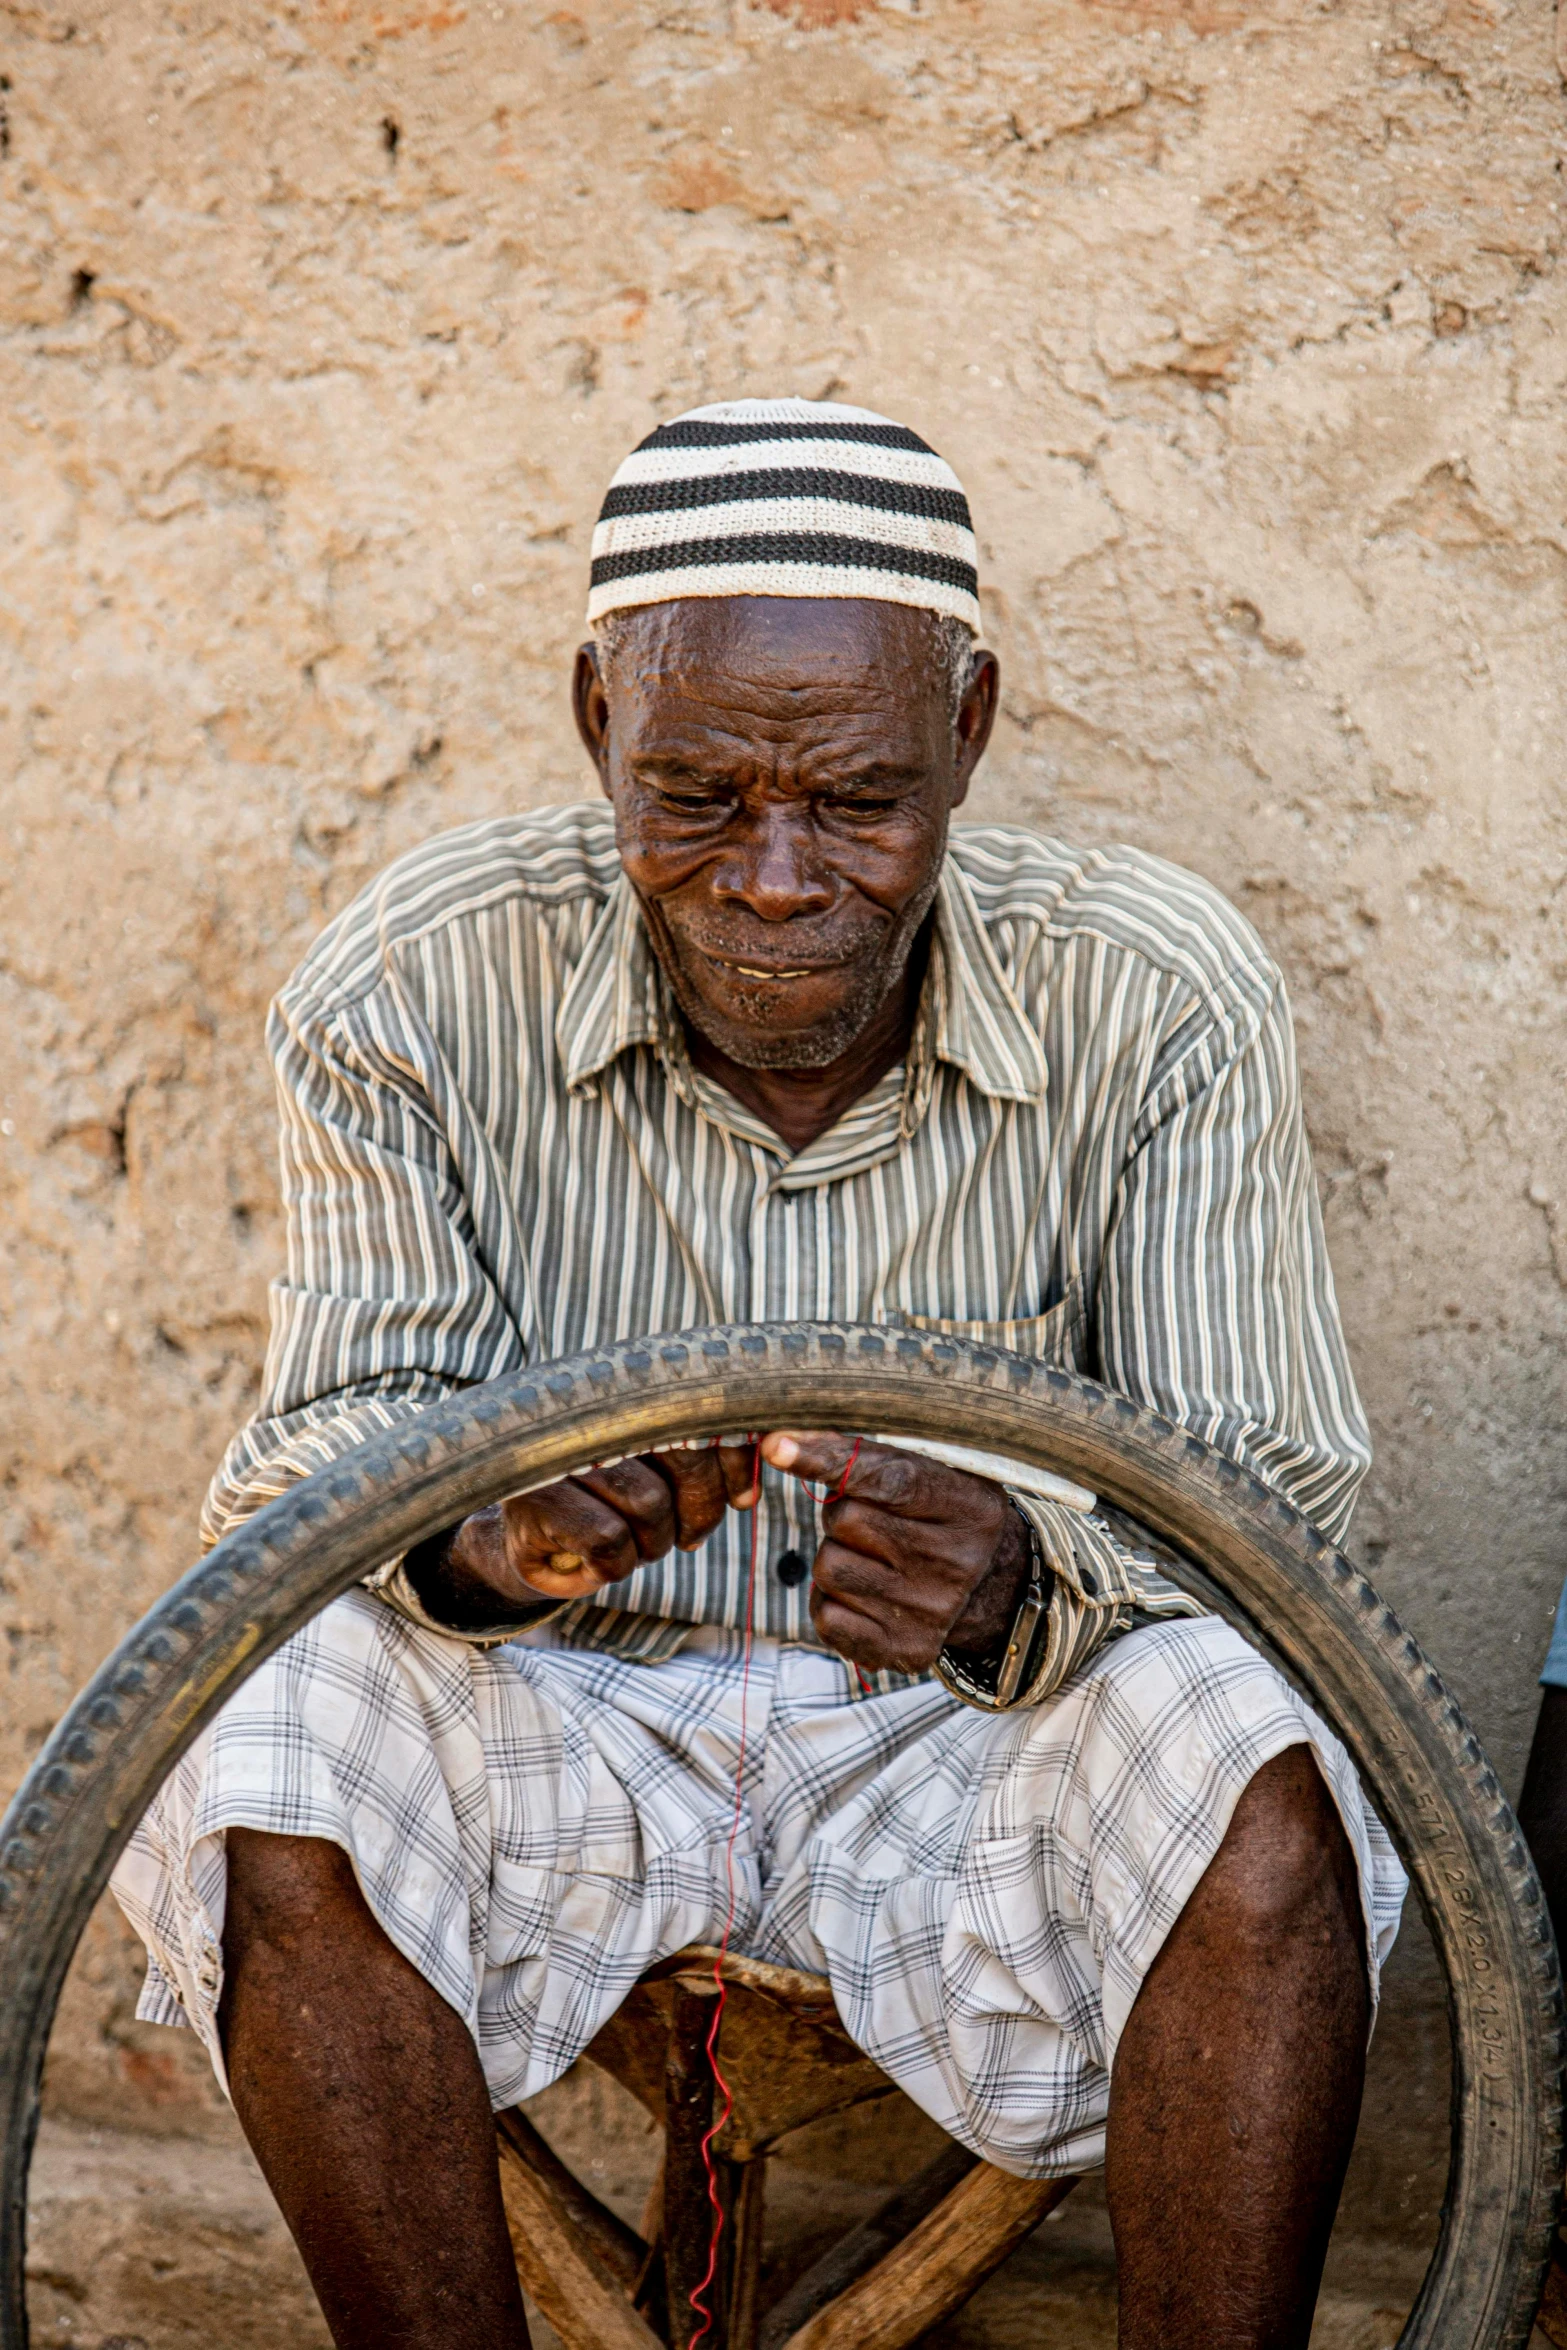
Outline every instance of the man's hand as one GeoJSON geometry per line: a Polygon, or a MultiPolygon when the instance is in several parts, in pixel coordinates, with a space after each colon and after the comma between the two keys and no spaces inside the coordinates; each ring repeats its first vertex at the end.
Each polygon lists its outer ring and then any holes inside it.
{"type": "Polygon", "coordinates": [[[644,1455],[496,1504],[465,1519],[447,1541],[427,1544],[409,1558],[409,1573],[423,1603],[440,1621],[468,1631],[518,1618],[543,1599],[568,1600],[585,1596],[675,1548],[693,1549],[715,1528],[729,1506],[750,1507],[756,1499],[753,1446],[725,1445],[644,1455]]]}
{"type": "MultiPolygon", "coordinates": [[[[824,1538],[815,1557],[810,1605],[813,1621],[825,1644],[864,1668],[919,1672],[932,1666],[944,1645],[975,1653],[990,1650],[1008,1631],[1029,1576],[1030,1546],[1026,1525],[999,1486],[892,1447],[863,1443],[841,1494],[823,1508],[824,1538]]],[[[849,1437],[793,1431],[772,1433],[762,1440],[762,1456],[775,1468],[819,1483],[836,1497],[855,1446],[849,1437]]]]}

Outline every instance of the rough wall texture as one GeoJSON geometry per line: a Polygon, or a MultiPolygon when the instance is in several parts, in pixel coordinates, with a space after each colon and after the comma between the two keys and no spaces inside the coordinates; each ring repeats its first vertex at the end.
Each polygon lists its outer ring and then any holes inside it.
{"type": "MultiPolygon", "coordinates": [[[[0,755],[5,781],[0,968],[0,1160],[5,1252],[2,1777],[9,1784],[79,1680],[188,1557],[206,1471],[253,1394],[277,1235],[263,1005],[327,914],[393,853],[437,827],[587,790],[563,695],[598,493],[614,462],[658,418],[699,399],[784,388],[865,401],[913,421],[961,470],[975,507],[1007,710],[977,804],[1087,842],[1125,836],[1198,867],[1251,913],[1291,976],[1335,1265],[1380,1448],[1356,1543],[1517,1775],[1566,1540],[1567,1151],[1563,1147],[1567,509],[1564,92],[1543,0],[580,0],[11,0],[0,8],[0,755]]],[[[134,1970],[105,1922],[80,1965],[57,2041],[63,2103],[195,2119],[195,2074],[127,2021],[134,1970]]]]}

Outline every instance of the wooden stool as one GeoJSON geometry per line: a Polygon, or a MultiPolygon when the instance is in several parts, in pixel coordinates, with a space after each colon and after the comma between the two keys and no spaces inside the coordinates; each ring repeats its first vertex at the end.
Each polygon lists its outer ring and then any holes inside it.
{"type": "MultiPolygon", "coordinates": [[[[766,2155],[785,2135],[821,2117],[897,2093],[887,2076],[849,2040],[823,1978],[731,1955],[723,1964],[726,1995],[718,2055],[734,2096],[734,2111],[712,2150],[726,2222],[717,2278],[706,2297],[715,2314],[701,2350],[902,2350],[962,2304],[1077,2182],[1017,2180],[952,2144],[794,2281],[764,2316],[758,2306],[766,2155]]],[[[715,2094],[706,2048],[712,2015],[716,1950],[694,1946],[652,1970],[594,2041],[586,2054],[632,2092],[666,2131],[663,2158],[639,2236],[582,2186],[518,2110],[497,2116],[503,2192],[521,2284],[571,2350],[685,2350],[698,2323],[688,2297],[707,2271],[712,2219],[700,2144],[712,2122],[715,2094]]]]}

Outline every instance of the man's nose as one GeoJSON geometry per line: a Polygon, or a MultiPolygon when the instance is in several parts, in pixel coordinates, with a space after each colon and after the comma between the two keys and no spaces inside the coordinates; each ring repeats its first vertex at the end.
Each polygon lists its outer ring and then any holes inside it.
{"type": "Polygon", "coordinates": [[[778,922],[827,911],[838,895],[831,877],[822,864],[810,809],[796,802],[769,803],[752,813],[745,832],[714,874],[714,889],[721,898],[743,902],[763,921],[778,922]]]}

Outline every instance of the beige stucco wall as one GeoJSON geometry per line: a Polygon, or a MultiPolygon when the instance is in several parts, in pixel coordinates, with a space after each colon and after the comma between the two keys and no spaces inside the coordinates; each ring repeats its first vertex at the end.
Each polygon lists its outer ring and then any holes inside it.
{"type": "MultiPolygon", "coordinates": [[[[8,1785],[90,1667],[188,1558],[206,1472],[254,1392],[267,1278],[278,1257],[263,1004],[328,913],[403,845],[471,816],[585,792],[564,694],[597,495],[618,457],[658,418],[704,397],[787,389],[866,402],[911,420],[963,473],[975,508],[1007,708],[977,806],[1088,842],[1126,837],[1197,866],[1251,914],[1291,977],[1333,1255],[1380,1452],[1355,1541],[1517,1776],[1566,1538],[1567,1151],[1563,1137],[1567,507],[1564,94],[1546,0],[810,0],[753,8],[741,0],[13,0],[0,8],[0,776],[0,1192],[5,1254],[1,1779],[8,1785]]],[[[134,1970],[103,1924],[71,1990],[56,2074],[66,2101],[190,2119],[195,2076],[127,2020],[134,1970]]]]}

